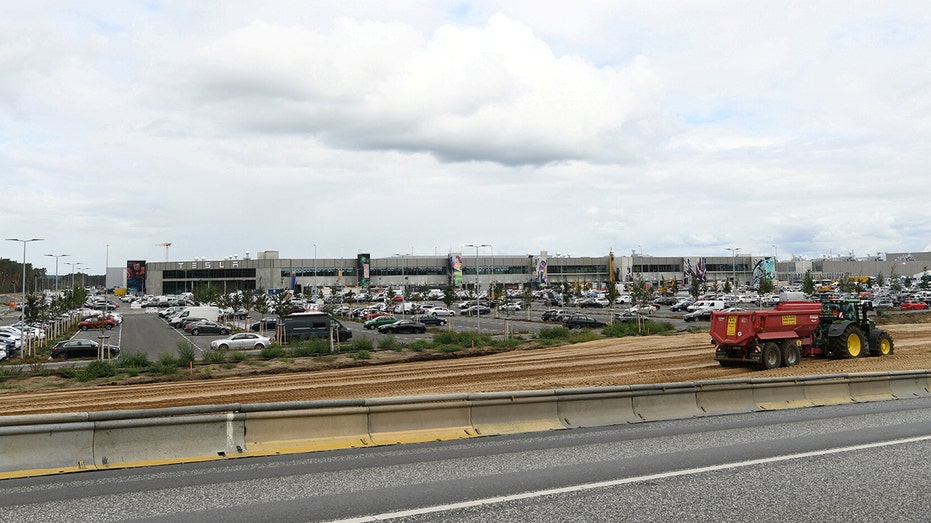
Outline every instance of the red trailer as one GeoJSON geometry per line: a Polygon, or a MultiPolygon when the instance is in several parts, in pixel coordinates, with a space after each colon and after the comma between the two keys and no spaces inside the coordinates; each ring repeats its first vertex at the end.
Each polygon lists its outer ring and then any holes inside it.
{"type": "Polygon", "coordinates": [[[724,312],[712,312],[710,332],[715,349],[715,358],[723,366],[752,364],[765,369],[799,364],[801,356],[816,356],[857,357],[866,352],[865,347],[871,355],[891,355],[893,348],[892,339],[885,331],[876,328],[872,321],[866,318],[867,306],[845,301],[823,302],[786,301],[781,303],[771,310],[724,312]]]}

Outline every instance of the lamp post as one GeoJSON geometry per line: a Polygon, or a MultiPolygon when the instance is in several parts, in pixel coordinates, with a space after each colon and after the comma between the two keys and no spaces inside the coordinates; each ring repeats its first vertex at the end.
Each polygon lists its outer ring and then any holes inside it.
{"type": "Polygon", "coordinates": [[[477,331],[480,332],[480,320],[481,316],[479,306],[480,308],[480,303],[478,300],[479,276],[478,257],[479,249],[485,247],[491,246],[487,244],[467,244],[464,246],[475,248],[476,255],[475,258],[476,282],[475,286],[476,302],[477,331]]]}
{"type": "Polygon", "coordinates": [[[316,243],[313,244],[314,250],[314,260],[313,269],[314,275],[313,282],[314,290],[313,288],[314,294],[314,299],[316,304],[317,283],[318,285],[317,276],[317,247],[316,243]]]}
{"type": "Polygon", "coordinates": [[[59,258],[64,257],[70,256],[67,254],[60,254],[56,255],[52,254],[45,254],[45,256],[50,257],[54,257],[56,260],[55,283],[56,299],[59,292],[59,258]]]}
{"type": "Polygon", "coordinates": [[[75,283],[74,279],[75,273],[78,267],[76,266],[82,265],[82,262],[65,262],[66,265],[70,265],[71,267],[71,285],[72,291],[75,283]]]}
{"type": "MultiPolygon", "coordinates": [[[[405,301],[405,270],[404,266],[399,259],[399,264],[401,268],[401,276],[402,276],[400,288],[401,298],[401,314],[406,314],[405,301]]],[[[409,255],[396,253],[391,256],[393,257],[402,258],[409,255]]]]}
{"type": "Polygon", "coordinates": [[[6,241],[12,241],[21,242],[23,245],[22,279],[22,297],[20,305],[21,312],[21,316],[20,320],[22,324],[23,329],[21,332],[21,346],[25,356],[26,345],[25,334],[25,323],[24,319],[25,307],[26,281],[26,244],[30,242],[41,241],[44,239],[38,238],[34,238],[26,240],[15,238],[7,238],[6,241]]]}
{"type": "Polygon", "coordinates": [[[736,280],[736,260],[738,252],[742,248],[726,248],[726,250],[733,251],[733,256],[732,271],[733,277],[734,287],[733,291],[736,292],[737,281],[736,280]]]}

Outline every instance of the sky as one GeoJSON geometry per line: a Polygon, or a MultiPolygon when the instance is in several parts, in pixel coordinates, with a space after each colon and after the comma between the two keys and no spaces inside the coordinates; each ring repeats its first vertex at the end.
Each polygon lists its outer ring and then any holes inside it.
{"type": "MultiPolygon", "coordinates": [[[[27,245],[26,262],[50,270],[70,274],[76,264],[91,275],[132,260],[212,260],[276,250],[282,258],[471,254],[470,244],[488,244],[480,253],[603,255],[727,256],[733,253],[811,258],[931,250],[928,167],[931,163],[931,4],[924,2],[792,1],[788,2],[556,1],[181,1],[3,2],[0,26],[0,225],[4,238],[44,239],[27,245]]],[[[0,257],[22,261],[23,242],[0,241],[0,257]]]]}

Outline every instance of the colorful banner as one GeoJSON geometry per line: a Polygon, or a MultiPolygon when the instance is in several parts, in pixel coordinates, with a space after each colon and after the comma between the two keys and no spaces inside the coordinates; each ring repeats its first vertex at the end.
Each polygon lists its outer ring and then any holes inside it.
{"type": "Polygon", "coordinates": [[[461,253],[451,254],[449,258],[449,267],[450,281],[454,287],[461,287],[463,280],[463,262],[461,253]]]}
{"type": "Polygon", "coordinates": [[[754,266],[752,278],[752,287],[758,287],[760,282],[764,277],[768,280],[773,281],[775,278],[775,258],[769,257],[758,260],[754,266]]]}
{"type": "Polygon", "coordinates": [[[357,254],[357,266],[359,270],[358,284],[364,289],[368,290],[370,286],[370,254],[357,254]]]}
{"type": "Polygon", "coordinates": [[[145,285],[146,275],[146,260],[132,260],[127,261],[126,278],[128,291],[134,293],[145,293],[146,291],[145,285]]]}
{"type": "Polygon", "coordinates": [[[536,283],[544,285],[548,283],[548,263],[546,258],[538,257],[534,257],[534,279],[536,283]]]}

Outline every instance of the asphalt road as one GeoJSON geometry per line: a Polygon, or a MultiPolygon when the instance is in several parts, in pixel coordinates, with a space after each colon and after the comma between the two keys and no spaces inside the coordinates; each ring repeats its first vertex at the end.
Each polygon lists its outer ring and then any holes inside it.
{"type": "Polygon", "coordinates": [[[724,416],[422,444],[164,466],[145,469],[118,470],[0,481],[0,521],[196,521],[444,521],[473,522],[631,521],[927,521],[931,490],[931,398],[915,399],[724,416]]]}

